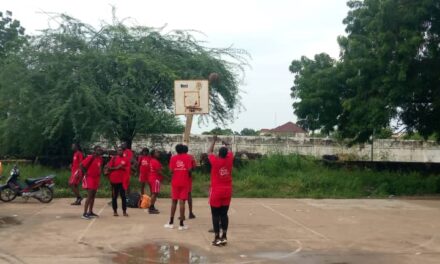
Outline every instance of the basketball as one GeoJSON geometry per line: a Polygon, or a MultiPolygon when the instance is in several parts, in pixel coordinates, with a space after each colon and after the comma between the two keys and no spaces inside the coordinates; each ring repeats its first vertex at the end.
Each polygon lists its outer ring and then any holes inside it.
{"type": "Polygon", "coordinates": [[[215,72],[211,73],[210,73],[208,78],[209,82],[210,83],[217,82],[219,79],[219,74],[215,72]]]}

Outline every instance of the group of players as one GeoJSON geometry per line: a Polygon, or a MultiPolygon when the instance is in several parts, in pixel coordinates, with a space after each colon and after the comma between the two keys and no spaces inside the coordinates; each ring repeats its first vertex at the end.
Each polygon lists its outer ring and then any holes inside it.
{"type": "MultiPolygon", "coordinates": [[[[160,152],[155,149],[150,152],[147,148],[143,148],[137,160],[127,143],[123,142],[117,149],[117,154],[111,157],[107,164],[103,164],[103,149],[99,146],[93,147],[93,153],[84,158],[79,144],[73,144],[72,149],[74,153],[71,168],[71,176],[68,182],[77,198],[71,205],[81,205],[82,199],[79,190],[80,183],[87,192],[82,218],[88,220],[99,216],[93,212],[94,201],[100,182],[102,172],[107,176],[111,184],[112,192],[112,201],[113,215],[118,216],[117,198],[121,196],[123,216],[128,216],[127,211],[126,195],[130,187],[130,176],[133,170],[137,172],[141,186],[141,194],[145,193],[145,185],[149,186],[151,198],[150,206],[148,210],[149,214],[159,214],[159,210],[155,206],[160,191],[161,183],[163,179],[162,169],[163,167],[160,161],[160,152]]],[[[228,144],[223,141],[223,145],[219,150],[218,155],[214,154],[214,147],[218,139],[215,135],[208,151],[208,157],[211,167],[211,180],[209,196],[209,203],[211,208],[213,229],[215,236],[212,244],[216,246],[227,245],[227,233],[229,220],[228,213],[232,195],[232,179],[233,153],[228,148],[228,144]],[[220,237],[220,230],[223,231],[220,237]]],[[[196,166],[194,157],[188,153],[188,146],[181,144],[175,146],[176,153],[169,161],[169,168],[171,172],[171,214],[169,222],[164,225],[165,228],[174,229],[174,216],[179,202],[179,230],[185,230],[189,228],[184,224],[185,216],[185,204],[188,200],[190,219],[195,217],[192,211],[192,172],[196,166]]]]}

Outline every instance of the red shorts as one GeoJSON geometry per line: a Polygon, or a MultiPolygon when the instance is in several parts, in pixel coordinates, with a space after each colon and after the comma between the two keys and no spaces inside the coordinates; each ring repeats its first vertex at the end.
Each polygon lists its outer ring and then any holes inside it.
{"type": "Polygon", "coordinates": [[[142,183],[148,183],[149,174],[147,173],[140,173],[139,177],[139,181],[142,183]]]}
{"type": "Polygon", "coordinates": [[[188,200],[189,187],[187,186],[172,186],[171,189],[171,196],[172,200],[188,200]]]}
{"type": "Polygon", "coordinates": [[[150,179],[149,182],[150,192],[153,193],[160,193],[160,185],[161,185],[159,180],[157,179],[150,179]]]}
{"type": "Polygon", "coordinates": [[[75,173],[72,173],[69,179],[69,185],[79,185],[79,184],[82,180],[83,177],[82,172],[79,168],[75,173]]]}
{"type": "Polygon", "coordinates": [[[210,192],[209,203],[211,207],[229,206],[231,202],[232,192],[232,188],[228,187],[220,187],[216,188],[211,188],[210,192]]]}
{"type": "Polygon", "coordinates": [[[84,177],[82,183],[82,188],[84,189],[93,190],[97,190],[99,186],[99,178],[98,180],[91,177],[84,177]]]}
{"type": "Polygon", "coordinates": [[[123,189],[126,190],[127,190],[130,184],[130,172],[126,172],[124,175],[123,180],[123,189]]]}

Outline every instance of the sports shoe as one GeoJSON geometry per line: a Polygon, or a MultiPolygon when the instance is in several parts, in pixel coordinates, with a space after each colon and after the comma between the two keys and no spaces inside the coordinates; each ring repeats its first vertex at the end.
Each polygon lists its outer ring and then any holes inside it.
{"type": "Polygon", "coordinates": [[[76,201],[70,204],[76,206],[78,205],[81,205],[81,202],[83,198],[78,198],[75,200],[76,201]]]}
{"type": "Polygon", "coordinates": [[[188,228],[188,226],[184,226],[186,225],[182,226],[179,226],[178,230],[181,231],[189,229],[188,228]]]}
{"type": "Polygon", "coordinates": [[[171,224],[168,223],[164,225],[164,228],[172,229],[175,227],[173,226],[175,225],[171,224]]]}
{"type": "Polygon", "coordinates": [[[188,215],[190,216],[187,218],[191,219],[195,219],[197,217],[192,213],[188,215]]]}
{"type": "Polygon", "coordinates": [[[94,218],[99,218],[99,215],[96,214],[92,212],[88,213],[89,217],[94,218]]]}
{"type": "Polygon", "coordinates": [[[90,214],[84,213],[86,214],[83,214],[81,218],[87,220],[91,220],[92,218],[88,215],[90,214]]]}
{"type": "Polygon", "coordinates": [[[219,240],[221,241],[221,245],[226,245],[227,243],[227,238],[225,237],[223,237],[219,240]]]}
{"type": "Polygon", "coordinates": [[[149,214],[159,214],[160,213],[159,210],[158,210],[154,208],[155,209],[149,209],[149,214]]]}
{"type": "Polygon", "coordinates": [[[212,240],[212,245],[215,246],[222,246],[221,241],[221,239],[219,238],[215,238],[213,242],[212,240]]]}

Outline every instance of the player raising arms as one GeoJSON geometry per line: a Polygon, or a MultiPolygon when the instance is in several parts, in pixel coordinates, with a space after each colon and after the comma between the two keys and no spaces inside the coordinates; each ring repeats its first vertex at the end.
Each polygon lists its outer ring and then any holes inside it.
{"type": "Polygon", "coordinates": [[[86,189],[88,193],[84,208],[84,212],[82,218],[89,220],[90,218],[99,216],[93,213],[94,202],[96,195],[100,182],[101,171],[103,162],[102,157],[103,149],[99,146],[95,146],[93,150],[94,150],[92,155],[88,155],[86,159],[84,159],[80,165],[80,167],[84,174],[83,183],[83,189],[86,189]]]}
{"type": "Polygon", "coordinates": [[[76,197],[76,201],[70,204],[73,205],[81,205],[82,198],[79,191],[79,183],[81,182],[83,174],[81,168],[80,170],[80,165],[83,159],[83,154],[80,146],[79,143],[73,143],[72,146],[72,151],[74,152],[71,165],[71,176],[69,180],[69,185],[74,193],[76,197]]]}
{"type": "Polygon", "coordinates": [[[128,164],[127,160],[123,156],[123,150],[121,146],[117,150],[117,156],[112,157],[112,158],[106,166],[109,172],[109,178],[112,188],[112,201],[113,215],[118,217],[117,208],[117,199],[119,195],[121,196],[122,204],[123,215],[128,216],[127,212],[126,197],[125,189],[123,188],[123,184],[124,176],[126,172],[128,164]]]}
{"type": "Polygon", "coordinates": [[[179,230],[184,230],[188,227],[184,225],[185,215],[185,202],[188,198],[189,190],[189,183],[190,173],[193,167],[193,161],[192,156],[185,154],[186,146],[179,144],[175,147],[177,154],[172,156],[169,164],[169,167],[172,173],[171,186],[171,196],[172,200],[170,222],[164,225],[165,228],[174,228],[174,217],[177,206],[177,202],[179,201],[180,207],[180,215],[179,219],[180,221],[179,230]]]}
{"type": "Polygon", "coordinates": [[[150,162],[151,158],[149,155],[149,149],[147,148],[143,148],[141,152],[141,154],[138,159],[139,182],[141,183],[141,194],[143,195],[145,192],[145,185],[148,184],[150,171],[150,162]]]}
{"type": "Polygon", "coordinates": [[[217,136],[214,136],[212,143],[208,151],[208,158],[211,165],[211,188],[209,202],[211,207],[212,219],[215,236],[214,241],[211,243],[215,246],[227,245],[227,233],[229,221],[228,216],[229,205],[230,205],[232,194],[232,178],[233,158],[233,154],[226,146],[222,146],[219,150],[218,156],[213,153],[215,144],[217,140],[217,136]],[[220,225],[222,230],[222,235],[220,238],[220,225]]]}
{"type": "Polygon", "coordinates": [[[160,156],[160,152],[156,149],[155,149],[151,151],[150,168],[149,180],[149,184],[151,196],[151,204],[149,209],[149,213],[152,214],[160,214],[159,210],[155,208],[155,203],[160,192],[160,187],[162,179],[163,181],[162,170],[162,166],[159,160],[160,156]]]}

